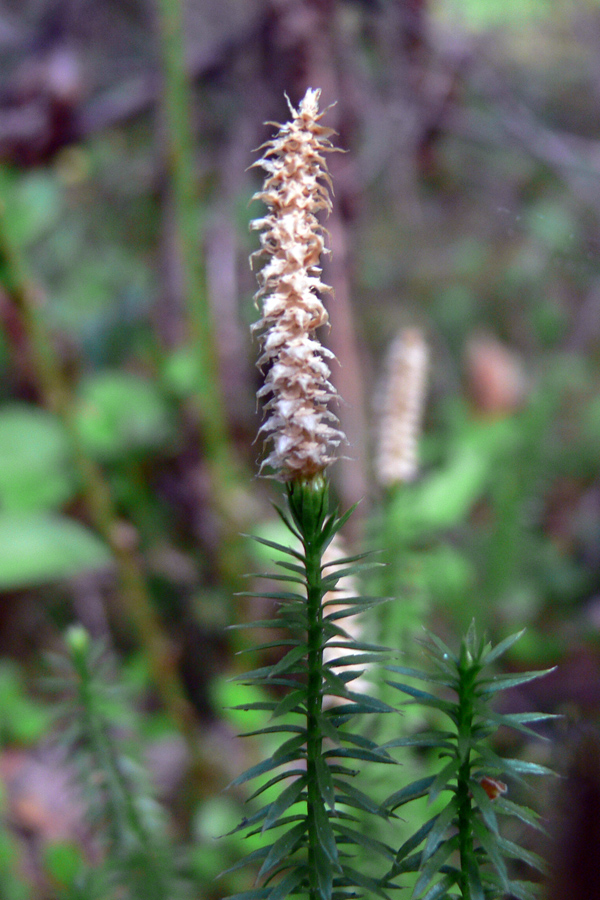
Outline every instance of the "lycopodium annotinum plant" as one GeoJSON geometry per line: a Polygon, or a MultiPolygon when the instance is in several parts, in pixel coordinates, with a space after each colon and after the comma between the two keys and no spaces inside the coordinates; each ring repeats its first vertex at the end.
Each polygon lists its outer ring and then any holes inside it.
{"type": "MultiPolygon", "coordinates": [[[[392,672],[424,679],[456,693],[456,702],[404,685],[395,685],[425,706],[432,706],[449,715],[454,729],[378,744],[363,717],[396,711],[366,688],[365,669],[386,660],[386,649],[355,637],[357,629],[344,621],[383,601],[375,597],[348,596],[347,581],[368,566],[362,555],[332,559],[331,545],[350,514],[330,511],[328,469],[344,436],[330,404],[337,398],[326,359],[331,356],[314,332],[329,320],[320,295],[331,290],[322,282],[320,262],[327,234],[317,215],[331,210],[326,154],[333,149],[318,106],[320,91],[309,89],[292,117],[263,148],[263,157],[255,164],[266,170],[264,189],[254,196],[267,204],[267,214],[251,225],[261,232],[257,256],[266,260],[258,276],[262,316],[254,328],[261,334],[260,366],[267,374],[258,396],[266,400],[262,433],[270,449],[260,469],[284,484],[286,507],[277,510],[290,535],[290,546],[256,538],[281,555],[278,574],[265,575],[279,586],[255,596],[270,599],[278,609],[273,618],[236,627],[258,627],[279,631],[280,637],[252,650],[280,651],[278,661],[240,676],[241,682],[265,686],[265,696],[236,708],[271,713],[263,728],[247,733],[279,742],[275,750],[232,782],[236,787],[261,779],[247,801],[254,805],[236,830],[265,840],[233,869],[251,863],[257,870],[256,886],[235,896],[236,900],[284,900],[288,896],[303,896],[313,900],[335,900],[366,895],[387,897],[411,872],[416,894],[428,899],[456,896],[476,900],[511,889],[520,897],[528,896],[525,886],[508,880],[503,854],[535,862],[535,858],[498,836],[497,812],[504,812],[534,823],[534,816],[502,797],[492,802],[491,793],[504,791],[497,774],[542,773],[542,767],[497,758],[486,741],[499,724],[510,724],[529,733],[527,724],[544,716],[504,716],[491,712],[488,701],[498,689],[529,680],[539,673],[506,680],[483,677],[483,672],[511,643],[505,642],[492,651],[470,632],[457,656],[432,637],[441,654],[433,658],[439,670],[433,676],[393,665],[392,672]],[[353,781],[365,764],[386,764],[393,773],[392,747],[437,746],[445,761],[441,772],[395,792],[386,804],[379,803],[353,781]],[[397,852],[379,838],[376,819],[396,819],[398,807],[427,793],[433,801],[446,790],[452,795],[445,809],[431,817],[397,852]],[[382,862],[376,876],[362,868],[361,855],[382,862]]],[[[409,409],[411,423],[418,413],[414,404],[409,409]]]]}
{"type": "Polygon", "coordinates": [[[490,737],[503,725],[535,738],[540,736],[529,726],[555,717],[544,713],[498,713],[491,706],[499,691],[525,684],[546,674],[542,671],[503,675],[492,675],[489,667],[521,637],[522,632],[512,635],[494,647],[476,634],[472,624],[456,654],[433,634],[423,648],[431,659],[433,671],[426,672],[392,664],[386,667],[392,673],[425,682],[435,693],[419,689],[406,682],[389,681],[392,686],[412,698],[411,702],[437,711],[448,725],[387,742],[386,747],[434,748],[440,762],[436,773],[420,779],[393,793],[384,804],[392,814],[417,798],[427,797],[429,806],[436,804],[439,808],[418,830],[401,845],[386,880],[392,883],[406,873],[417,873],[412,896],[428,900],[457,897],[466,900],[507,897],[531,900],[539,893],[540,885],[530,881],[510,879],[505,859],[516,859],[533,870],[544,872],[544,862],[538,855],[501,836],[498,817],[513,817],[534,828],[543,830],[536,812],[506,797],[508,786],[500,779],[506,777],[515,782],[522,781],[524,775],[538,776],[552,774],[548,768],[533,762],[499,757],[490,744],[490,737]]]}
{"type": "Polygon", "coordinates": [[[277,696],[240,707],[269,711],[270,721],[253,735],[281,734],[283,740],[273,754],[238,777],[234,786],[268,774],[248,800],[270,796],[239,825],[251,835],[262,831],[265,843],[246,857],[259,867],[257,887],[236,897],[246,900],[282,900],[290,894],[307,896],[314,900],[356,895],[356,889],[385,895],[379,883],[352,866],[352,849],[361,846],[393,863],[393,850],[357,828],[356,813],[385,817],[385,811],[352,782],[364,761],[391,765],[395,762],[385,750],[350,726],[356,715],[390,712],[394,709],[352,685],[379,655],[381,647],[354,639],[343,627],[343,621],[382,601],[369,597],[344,595],[343,606],[335,595],[336,584],[366,566],[359,556],[332,560],[323,555],[349,516],[330,511],[327,469],[343,436],[329,404],[336,397],[325,358],[331,355],[313,335],[329,319],[319,295],[330,289],[321,281],[320,261],[326,233],[316,214],[331,210],[326,160],[331,130],[320,124],[319,91],[309,89],[292,118],[265,147],[259,165],[267,172],[263,191],[255,196],[268,206],[268,215],[252,224],[262,232],[260,252],[266,261],[258,276],[262,302],[260,367],[269,368],[259,397],[267,397],[266,420],[261,429],[272,449],[263,463],[285,487],[287,509],[278,510],[294,543],[288,547],[265,540],[260,541],[283,555],[280,574],[267,576],[282,586],[266,596],[279,606],[278,617],[252,625],[281,630],[281,637],[266,646],[283,648],[279,662],[245,674],[240,680],[278,690],[277,696]]]}

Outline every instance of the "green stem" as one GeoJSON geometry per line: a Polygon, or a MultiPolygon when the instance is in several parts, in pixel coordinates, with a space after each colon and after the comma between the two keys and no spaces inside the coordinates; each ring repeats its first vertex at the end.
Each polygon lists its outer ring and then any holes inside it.
{"type": "Polygon", "coordinates": [[[471,886],[470,869],[475,861],[472,826],[472,809],[469,783],[471,771],[471,761],[470,738],[472,732],[474,715],[473,702],[473,689],[477,670],[471,665],[467,650],[463,645],[459,667],[459,685],[458,689],[459,699],[458,724],[458,752],[463,757],[457,775],[457,786],[456,795],[458,806],[458,830],[460,865],[459,886],[463,900],[471,900],[471,886]]]}
{"type": "Polygon", "coordinates": [[[239,466],[234,457],[226,420],[217,353],[218,345],[213,315],[208,298],[198,232],[198,202],[191,122],[191,96],[185,64],[184,20],[182,0],[157,0],[160,47],[162,58],[164,131],[167,144],[166,163],[172,202],[175,239],[182,282],[188,329],[196,355],[198,386],[193,402],[202,440],[203,452],[210,478],[211,502],[222,524],[223,532],[218,542],[215,562],[220,576],[231,589],[240,589],[245,553],[240,533],[247,528],[248,502],[242,502],[244,490],[239,474],[239,466]]]}
{"type": "Polygon", "coordinates": [[[307,654],[308,660],[306,728],[307,776],[307,820],[309,888],[309,900],[317,900],[322,895],[319,883],[317,854],[323,852],[317,824],[317,814],[323,821],[327,814],[326,805],[319,786],[318,761],[322,755],[322,737],[319,719],[322,711],[323,663],[323,611],[322,602],[325,591],[322,584],[323,527],[328,508],[328,483],[318,475],[313,481],[293,483],[288,490],[289,505],[304,546],[307,601],[307,654]]]}
{"type": "Polygon", "coordinates": [[[322,752],[322,739],[319,726],[319,718],[322,709],[323,627],[322,604],[323,591],[321,587],[321,554],[308,544],[306,551],[307,600],[309,625],[307,638],[308,648],[307,732],[307,802],[308,824],[308,862],[310,877],[310,898],[318,897],[315,853],[319,843],[316,826],[315,811],[317,804],[324,806],[318,783],[317,762],[322,752]]]}

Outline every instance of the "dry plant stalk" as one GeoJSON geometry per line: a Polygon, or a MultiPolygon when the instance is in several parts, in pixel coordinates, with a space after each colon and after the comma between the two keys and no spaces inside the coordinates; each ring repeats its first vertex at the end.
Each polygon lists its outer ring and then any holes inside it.
{"type": "Polygon", "coordinates": [[[321,281],[320,256],[324,252],[326,231],[317,219],[317,214],[331,211],[330,182],[324,154],[334,149],[328,139],[334,131],[319,124],[324,113],[317,108],[321,90],[308,89],[297,111],[290,105],[293,120],[279,127],[278,134],[262,147],[264,154],[255,164],[267,172],[263,190],[253,196],[265,203],[269,210],[267,216],[252,221],[251,228],[260,231],[261,248],[251,258],[266,257],[266,262],[257,277],[260,287],[254,299],[262,298],[262,317],[252,328],[261,331],[262,353],[258,362],[259,368],[268,367],[265,383],[258,393],[259,397],[269,397],[265,407],[266,420],[260,430],[273,447],[260,467],[271,466],[279,480],[312,479],[333,461],[332,451],[344,437],[336,427],[338,419],[328,408],[328,402],[338,396],[329,380],[330,370],[324,358],[334,356],[313,336],[316,329],[328,322],[328,316],[319,295],[332,289],[321,281]]]}
{"type": "Polygon", "coordinates": [[[386,381],[380,420],[378,449],[376,461],[376,474],[379,482],[384,488],[416,478],[418,470],[418,445],[425,394],[428,359],[427,345],[420,328],[405,328],[397,335],[389,350],[386,381]]]}

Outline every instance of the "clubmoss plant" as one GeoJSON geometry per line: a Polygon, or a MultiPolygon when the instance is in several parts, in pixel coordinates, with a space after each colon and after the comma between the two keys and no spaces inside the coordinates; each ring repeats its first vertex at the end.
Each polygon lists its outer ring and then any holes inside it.
{"type": "MultiPolygon", "coordinates": [[[[52,658],[55,676],[47,682],[60,691],[64,699],[59,710],[64,741],[76,770],[89,821],[103,856],[100,864],[82,866],[73,886],[74,895],[96,900],[119,897],[123,900],[188,900],[191,895],[190,886],[179,874],[164,812],[153,796],[146,773],[125,741],[122,726],[123,692],[109,671],[108,660],[103,645],[93,641],[81,625],[70,627],[66,636],[67,656],[52,658]]],[[[131,709],[126,709],[127,718],[131,721],[131,709]]]]}
{"type": "MultiPolygon", "coordinates": [[[[279,688],[284,696],[257,704],[271,714],[272,723],[254,734],[281,733],[286,739],[272,755],[234,780],[235,786],[275,771],[252,795],[251,801],[277,785],[276,797],[255,810],[238,828],[265,833],[265,845],[247,857],[259,864],[258,886],[238,898],[280,900],[291,894],[305,894],[313,900],[326,900],[362,889],[381,895],[379,883],[353,868],[350,849],[361,845],[393,862],[392,849],[354,827],[356,819],[350,811],[358,808],[368,815],[386,816],[379,806],[351,782],[364,760],[392,765],[393,758],[375,742],[352,730],[349,724],[356,715],[394,711],[386,703],[352,687],[383,648],[354,639],[342,626],[343,621],[382,601],[343,592],[343,606],[335,592],[338,582],[355,575],[365,566],[360,557],[331,558],[325,554],[351,512],[341,516],[329,510],[329,485],[325,472],[343,435],[328,404],[336,397],[325,358],[331,355],[313,335],[328,319],[319,294],[328,290],[321,280],[320,257],[324,250],[326,233],[316,214],[330,211],[329,180],[325,159],[332,131],[320,124],[319,90],[308,90],[297,111],[290,105],[292,118],[266,146],[259,164],[266,172],[265,188],[255,196],[267,204],[269,213],[251,226],[262,231],[259,255],[267,260],[258,277],[262,302],[260,366],[269,366],[259,397],[268,397],[262,430],[272,449],[260,468],[270,467],[275,478],[285,483],[287,510],[277,510],[300,549],[259,541],[286,555],[281,574],[268,576],[290,588],[267,594],[279,607],[279,617],[255,624],[283,631],[277,643],[285,651],[279,662],[243,675],[241,680],[279,688]]],[[[256,702],[240,708],[257,708],[256,702]]]]}
{"type": "MultiPolygon", "coordinates": [[[[258,276],[262,315],[255,327],[261,334],[260,366],[268,371],[258,397],[267,399],[261,431],[270,450],[260,467],[285,486],[286,509],[276,509],[293,539],[291,547],[255,538],[282,555],[279,574],[263,575],[281,586],[271,592],[247,595],[270,599],[279,609],[274,618],[233,627],[265,627],[281,633],[279,638],[251,650],[281,650],[279,661],[239,676],[243,683],[267,686],[266,698],[236,707],[269,712],[270,722],[247,735],[282,736],[277,750],[234,780],[235,786],[262,779],[247,801],[255,805],[235,831],[264,836],[264,843],[232,868],[251,863],[258,868],[256,886],[233,897],[237,900],[284,900],[288,896],[305,896],[313,900],[335,900],[366,895],[387,897],[407,872],[413,876],[415,897],[481,900],[510,891],[527,900],[534,889],[508,877],[504,856],[513,856],[535,866],[538,859],[500,836],[496,814],[512,815],[536,825],[535,815],[502,796],[505,786],[499,775],[545,774],[543,766],[499,758],[486,742],[498,725],[510,725],[531,735],[528,724],[548,717],[536,714],[503,716],[492,711],[488,700],[500,689],[529,681],[542,673],[494,678],[484,672],[517,638],[511,638],[493,649],[469,630],[457,656],[433,636],[435,674],[390,664],[390,672],[427,681],[456,695],[452,701],[398,682],[390,683],[425,707],[433,707],[450,718],[452,728],[392,740],[381,746],[356,727],[355,717],[396,711],[365,688],[365,668],[389,658],[386,649],[362,640],[354,616],[382,602],[380,598],[348,594],[348,582],[368,566],[362,555],[337,558],[333,548],[350,513],[330,512],[328,468],[343,437],[330,404],[336,397],[325,358],[331,356],[314,334],[329,318],[319,295],[330,290],[321,280],[320,259],[327,234],[317,215],[331,210],[326,154],[331,150],[331,130],[320,124],[319,91],[309,89],[292,117],[263,148],[264,189],[254,196],[267,204],[268,214],[251,225],[261,232],[261,249],[253,256],[267,259],[258,276]],[[441,771],[398,790],[382,805],[352,782],[365,763],[394,764],[390,749],[409,746],[438,748],[444,762],[441,771]],[[365,830],[365,820],[397,818],[396,809],[425,794],[433,802],[446,791],[451,797],[442,811],[432,816],[397,852],[365,830]],[[361,871],[360,851],[381,860],[381,878],[361,871]]],[[[404,359],[393,387],[388,416],[400,415],[401,425],[395,436],[401,446],[387,447],[386,485],[415,476],[416,440],[423,396],[426,349],[419,332],[404,336],[404,359]]]]}
{"type": "Polygon", "coordinates": [[[388,875],[390,881],[405,873],[418,873],[411,896],[426,899],[459,897],[463,900],[479,900],[509,896],[531,900],[539,893],[539,884],[509,878],[506,858],[519,860],[534,870],[545,871],[541,857],[502,836],[499,831],[498,816],[514,817],[537,829],[541,828],[537,814],[508,798],[504,776],[519,783],[525,775],[541,776],[553,773],[537,763],[499,757],[490,745],[490,737],[502,726],[515,729],[531,737],[540,737],[529,725],[555,717],[545,713],[520,713],[504,714],[494,711],[491,702],[499,691],[527,683],[546,674],[542,671],[503,675],[489,674],[492,664],[517,641],[523,632],[510,636],[495,647],[477,637],[473,623],[456,654],[433,634],[424,648],[434,664],[432,673],[392,664],[386,667],[391,672],[424,682],[437,692],[432,693],[403,682],[389,681],[392,686],[412,698],[411,702],[436,711],[449,722],[448,728],[437,728],[387,742],[386,748],[399,747],[434,748],[443,762],[436,773],[416,781],[393,793],[384,804],[392,814],[417,798],[427,797],[430,806],[443,796],[448,801],[401,845],[388,875]]]}

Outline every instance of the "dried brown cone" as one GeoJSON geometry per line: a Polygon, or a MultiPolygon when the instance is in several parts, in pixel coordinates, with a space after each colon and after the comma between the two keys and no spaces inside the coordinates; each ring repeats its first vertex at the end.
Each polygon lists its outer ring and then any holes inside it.
{"type": "Polygon", "coordinates": [[[418,445],[425,394],[428,359],[427,345],[421,331],[416,328],[407,328],[400,332],[393,342],[389,350],[387,376],[382,405],[376,463],[376,476],[382,486],[387,487],[414,479],[418,471],[418,445]]]}
{"type": "Polygon", "coordinates": [[[324,358],[333,356],[314,336],[314,331],[329,320],[319,295],[332,290],[321,279],[320,256],[324,252],[326,231],[318,221],[317,214],[331,211],[330,183],[324,154],[334,149],[328,139],[334,131],[319,124],[324,113],[318,110],[319,90],[308,89],[297,111],[290,105],[293,120],[280,127],[275,137],[263,146],[264,154],[254,165],[262,167],[266,173],[264,188],[252,198],[262,200],[268,208],[268,215],[251,223],[251,228],[261,231],[261,247],[251,258],[266,257],[266,262],[257,277],[260,286],[254,300],[262,299],[262,317],[252,328],[261,332],[262,353],[257,365],[268,369],[264,386],[258,391],[258,398],[269,397],[265,407],[265,421],[260,430],[272,444],[271,451],[261,465],[272,467],[276,477],[283,481],[313,477],[334,461],[333,450],[344,437],[336,427],[338,419],[327,406],[338,395],[329,381],[330,370],[324,358]]]}

